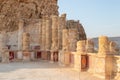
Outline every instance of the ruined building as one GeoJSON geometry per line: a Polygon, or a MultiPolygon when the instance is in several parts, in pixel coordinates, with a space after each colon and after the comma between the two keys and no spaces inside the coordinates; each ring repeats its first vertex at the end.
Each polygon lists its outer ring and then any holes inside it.
{"type": "Polygon", "coordinates": [[[57,4],[58,1],[56,0],[9,0],[0,0],[0,28],[1,32],[0,37],[1,35],[0,41],[1,39],[0,44],[3,44],[0,46],[1,52],[2,55],[2,49],[4,49],[8,48],[9,53],[10,51],[10,56],[13,56],[13,58],[18,59],[27,60],[40,58],[41,59],[45,59],[43,60],[50,59],[56,61],[58,61],[58,55],[70,51],[74,52],[75,50],[76,52],[76,45],[77,41],[86,39],[86,35],[84,29],[82,25],[79,21],[70,20],[66,20],[66,14],[61,14],[63,15],[59,16],[58,8],[59,8],[57,4]]]}

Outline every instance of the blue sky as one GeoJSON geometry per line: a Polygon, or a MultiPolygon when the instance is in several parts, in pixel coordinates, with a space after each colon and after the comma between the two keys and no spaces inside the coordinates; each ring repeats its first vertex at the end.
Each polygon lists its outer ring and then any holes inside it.
{"type": "Polygon", "coordinates": [[[93,37],[97,37],[103,35],[110,36],[108,37],[120,36],[120,0],[58,0],[59,2],[58,1],[59,6],[59,10],[60,14],[65,13],[67,14],[67,19],[69,19],[80,20],[80,21],[84,27],[85,31],[86,31],[87,37],[91,38],[93,37]]]}

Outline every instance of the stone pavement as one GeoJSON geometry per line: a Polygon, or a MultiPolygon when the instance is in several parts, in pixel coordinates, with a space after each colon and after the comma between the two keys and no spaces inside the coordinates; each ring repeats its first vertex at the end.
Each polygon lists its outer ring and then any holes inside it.
{"type": "Polygon", "coordinates": [[[52,63],[45,61],[39,61],[35,62],[14,62],[6,64],[4,63],[0,63],[0,80],[103,80],[101,79],[100,79],[94,76],[91,76],[93,75],[85,72],[80,73],[78,72],[77,72],[70,68],[66,67],[61,67],[56,63],[52,63]]]}

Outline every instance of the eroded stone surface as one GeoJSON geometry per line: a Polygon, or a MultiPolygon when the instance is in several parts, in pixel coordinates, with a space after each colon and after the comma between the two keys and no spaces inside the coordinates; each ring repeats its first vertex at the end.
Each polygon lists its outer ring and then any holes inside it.
{"type": "MultiPolygon", "coordinates": [[[[48,15],[46,16],[54,15],[58,15],[58,11],[57,0],[0,0],[0,25],[1,23],[0,28],[0,30],[4,30],[11,31],[18,29],[18,23],[20,18],[31,19],[38,19],[43,18],[41,17],[48,15]]],[[[27,25],[27,22],[26,23],[27,25]]]]}

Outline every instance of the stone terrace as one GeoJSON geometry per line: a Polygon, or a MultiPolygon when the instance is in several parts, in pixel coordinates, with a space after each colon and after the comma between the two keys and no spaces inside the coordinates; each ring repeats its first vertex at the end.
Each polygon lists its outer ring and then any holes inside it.
{"type": "Polygon", "coordinates": [[[101,79],[100,79],[94,76],[93,75],[86,72],[82,72],[80,73],[75,71],[71,68],[69,67],[61,67],[57,64],[59,63],[51,63],[47,61],[37,61],[35,62],[14,62],[7,64],[0,63],[0,80],[103,80],[101,79]]]}

